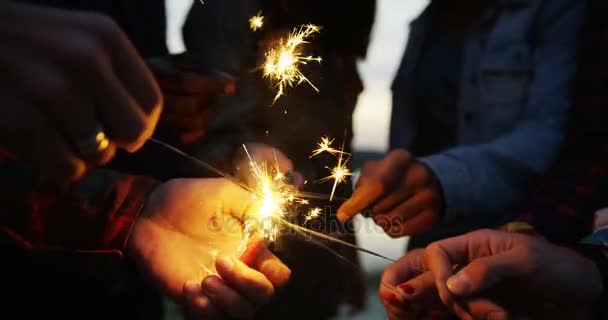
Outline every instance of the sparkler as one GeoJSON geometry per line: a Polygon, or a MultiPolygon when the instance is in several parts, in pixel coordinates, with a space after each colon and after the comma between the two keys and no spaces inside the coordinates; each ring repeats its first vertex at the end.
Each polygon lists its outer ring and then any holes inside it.
{"type": "Polygon", "coordinates": [[[282,96],[284,95],[288,87],[294,87],[305,82],[309,84],[315,91],[319,91],[315,85],[300,71],[300,67],[311,62],[321,63],[321,57],[305,56],[303,52],[302,46],[309,43],[309,38],[316,33],[319,33],[321,28],[311,24],[296,27],[286,39],[280,39],[275,47],[270,48],[265,55],[266,59],[263,68],[265,77],[276,83],[277,93],[273,100],[273,104],[282,96]]]}
{"type": "MultiPolygon", "coordinates": [[[[259,164],[254,161],[245,145],[243,145],[246,154],[249,159],[250,171],[255,180],[254,194],[261,204],[259,208],[247,216],[244,222],[246,234],[258,233],[265,239],[271,241],[275,240],[279,231],[279,225],[285,216],[289,206],[299,203],[307,203],[307,201],[297,197],[295,187],[287,183],[284,175],[280,173],[278,162],[275,155],[275,163],[273,168],[269,169],[266,163],[259,164]]],[[[249,239],[244,239],[245,244],[249,239]]]]}
{"type": "Polygon", "coordinates": [[[332,168],[326,167],[331,170],[331,175],[327,177],[322,179],[321,181],[328,181],[333,179],[334,183],[331,194],[329,200],[333,201],[336,189],[338,185],[345,182],[347,177],[353,175],[348,168],[347,165],[351,155],[343,151],[344,145],[340,150],[330,147],[334,140],[327,137],[322,137],[320,142],[317,144],[318,148],[314,150],[311,158],[321,154],[325,152],[338,156],[338,162],[336,166],[332,168]]]}
{"type": "Polygon", "coordinates": [[[305,218],[305,222],[303,223],[306,223],[312,220],[317,219],[320,217],[321,213],[321,208],[317,208],[319,207],[311,209],[305,218]]]}
{"type": "Polygon", "coordinates": [[[251,30],[255,32],[262,29],[264,25],[264,17],[260,11],[254,16],[249,19],[250,27],[251,30]]]}
{"type": "MultiPolygon", "coordinates": [[[[232,181],[243,188],[253,193],[255,198],[259,200],[259,208],[248,214],[243,222],[245,234],[239,251],[248,245],[249,241],[254,235],[260,234],[264,239],[274,241],[278,235],[280,226],[284,226],[301,233],[307,234],[322,239],[340,244],[361,251],[394,263],[394,260],[380,254],[327,235],[290,223],[284,219],[291,206],[306,202],[299,197],[309,194],[299,192],[291,185],[286,182],[284,176],[271,173],[279,168],[276,160],[273,170],[268,170],[266,164],[259,164],[253,161],[246,147],[244,146],[246,153],[249,158],[251,171],[256,181],[256,185],[253,189],[235,178],[205,162],[186,153],[162,141],[153,138],[148,141],[154,143],[192,161],[196,164],[219,175],[232,181]]],[[[314,219],[321,216],[321,208],[315,208],[310,211],[306,218],[314,219]]],[[[313,198],[318,197],[312,194],[313,198]]]]}

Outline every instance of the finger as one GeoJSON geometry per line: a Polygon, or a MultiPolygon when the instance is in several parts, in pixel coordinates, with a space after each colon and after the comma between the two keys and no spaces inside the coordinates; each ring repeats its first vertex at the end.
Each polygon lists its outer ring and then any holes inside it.
{"type": "MultiPolygon", "coordinates": [[[[133,45],[125,34],[115,22],[109,18],[101,17],[85,24],[99,35],[104,44],[108,49],[112,65],[118,78],[144,113],[149,117],[160,114],[162,107],[162,96],[160,88],[152,73],[133,45]]],[[[85,19],[88,17],[83,15],[85,19]]]]}
{"type": "MultiPolygon", "coordinates": [[[[496,242],[508,242],[503,233],[484,230],[480,230],[472,233],[439,241],[428,246],[426,250],[426,259],[427,265],[433,273],[435,277],[436,285],[443,302],[447,305],[451,305],[453,302],[451,291],[447,286],[447,281],[453,274],[453,265],[466,265],[470,261],[482,256],[481,254],[487,256],[493,252],[488,252],[488,248],[492,248],[491,243],[496,242]]],[[[459,294],[467,292],[467,287],[461,288],[456,278],[454,284],[454,290],[459,294]]]]}
{"type": "Polygon", "coordinates": [[[516,251],[515,250],[490,256],[475,259],[456,274],[448,279],[446,284],[451,293],[458,296],[468,296],[479,293],[501,282],[509,277],[515,277],[525,273],[525,264],[517,262],[522,260],[516,251]]]}
{"type": "Polygon", "coordinates": [[[241,258],[244,263],[254,269],[260,272],[272,283],[275,288],[278,288],[284,285],[289,281],[291,274],[291,270],[264,245],[264,241],[261,239],[254,239],[251,244],[241,258]]]}
{"type": "Polygon", "coordinates": [[[409,190],[402,185],[401,187],[396,190],[392,193],[382,199],[377,203],[373,206],[372,210],[373,214],[385,214],[391,211],[400,204],[404,202],[410,198],[414,192],[413,190],[409,190]]]}
{"type": "Polygon", "coordinates": [[[6,100],[2,102],[7,106],[0,117],[0,127],[4,129],[0,131],[0,142],[6,149],[40,169],[46,182],[66,182],[73,181],[83,176],[86,170],[86,164],[75,155],[65,140],[46,120],[36,109],[19,101],[11,99],[9,95],[4,95],[6,100]]]}
{"type": "MultiPolygon", "coordinates": [[[[61,84],[61,80],[58,76],[56,79],[47,81],[54,82],[58,82],[56,91],[56,98],[45,102],[39,109],[66,139],[70,146],[79,158],[92,166],[100,166],[106,164],[114,157],[116,151],[116,147],[112,142],[100,149],[96,153],[84,154],[79,153],[78,145],[98,135],[101,123],[97,120],[95,111],[91,101],[87,99],[71,84],[61,84]],[[60,88],[65,88],[62,93],[60,88]]],[[[50,75],[51,71],[44,74],[50,75]]]]}
{"type": "Polygon", "coordinates": [[[433,208],[435,201],[435,197],[433,191],[429,189],[424,189],[417,192],[411,197],[400,204],[398,206],[387,212],[379,212],[379,214],[383,214],[388,215],[391,217],[400,217],[404,221],[408,220],[423,211],[433,208]]]}
{"type": "Polygon", "coordinates": [[[398,184],[403,173],[411,161],[411,156],[406,150],[396,150],[391,152],[380,162],[367,164],[362,171],[362,175],[357,183],[357,187],[351,198],[344,203],[338,210],[337,216],[340,222],[344,222],[349,220],[357,214],[361,212],[375,203],[398,184]]]}
{"type": "Polygon", "coordinates": [[[190,283],[186,283],[183,290],[184,294],[184,308],[188,319],[204,319],[217,320],[221,319],[220,314],[216,307],[212,303],[208,297],[203,294],[203,290],[201,284],[197,282],[192,282],[190,283]]]}
{"type": "Polygon", "coordinates": [[[343,203],[338,210],[337,215],[338,221],[345,222],[352,219],[356,215],[360,213],[367,208],[380,199],[385,192],[386,188],[381,181],[375,180],[359,184],[350,199],[343,203]]]}
{"type": "MultiPolygon", "coordinates": [[[[97,118],[92,101],[83,94],[67,76],[49,68],[42,64],[19,63],[22,67],[19,74],[14,74],[21,84],[34,84],[26,78],[37,79],[36,86],[23,85],[16,90],[25,96],[33,98],[32,102],[44,118],[48,125],[53,127],[61,136],[69,148],[73,149],[76,145],[94,137],[98,134],[100,124],[97,118]]],[[[111,144],[105,147],[101,152],[93,154],[75,154],[81,159],[92,165],[102,165],[110,161],[115,153],[115,147],[111,144]]],[[[10,103],[6,99],[3,103],[10,103]]],[[[76,153],[80,150],[72,150],[76,153]]]]}
{"type": "Polygon", "coordinates": [[[99,68],[97,73],[99,78],[94,82],[91,78],[88,83],[94,83],[99,84],[93,87],[89,87],[89,93],[96,98],[97,104],[97,112],[108,137],[120,147],[130,152],[134,152],[140,148],[152,134],[155,128],[159,115],[154,113],[150,115],[146,114],[142,108],[140,103],[135,99],[114,73],[108,61],[105,61],[99,68]]]}
{"type": "Polygon", "coordinates": [[[225,257],[219,257],[216,262],[216,268],[220,277],[222,278],[226,285],[235,290],[247,299],[257,304],[265,304],[274,296],[274,288],[272,283],[261,273],[250,268],[242,262],[240,261],[225,257]]]}
{"type": "MultiPolygon", "coordinates": [[[[416,249],[409,252],[385,269],[382,275],[381,282],[390,286],[393,288],[402,283],[406,282],[414,277],[419,275],[427,271],[425,257],[424,249],[416,249]]],[[[381,285],[381,290],[383,289],[381,285]]]]}
{"type": "Polygon", "coordinates": [[[204,280],[202,285],[203,289],[203,292],[219,310],[232,317],[239,319],[247,319],[252,317],[255,313],[255,309],[251,302],[248,301],[236,291],[225,284],[221,279],[216,276],[209,276],[204,280]]]}
{"type": "Polygon", "coordinates": [[[434,210],[425,210],[413,216],[412,218],[405,220],[396,214],[386,215],[377,215],[373,217],[374,220],[390,237],[397,238],[409,235],[417,234],[428,230],[439,221],[439,217],[434,210]]]}
{"type": "Polygon", "coordinates": [[[397,286],[397,287],[402,293],[405,299],[410,301],[428,306],[436,305],[435,306],[441,305],[441,301],[438,296],[437,290],[435,286],[433,272],[427,271],[397,286]]]}
{"type": "Polygon", "coordinates": [[[462,319],[476,319],[499,320],[505,320],[509,319],[509,314],[505,309],[492,301],[484,298],[473,298],[475,299],[470,299],[457,304],[453,311],[457,315],[462,319]]]}

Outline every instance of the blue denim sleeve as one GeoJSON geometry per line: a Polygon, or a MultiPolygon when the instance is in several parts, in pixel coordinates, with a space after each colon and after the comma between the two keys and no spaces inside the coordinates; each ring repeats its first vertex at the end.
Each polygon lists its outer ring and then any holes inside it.
{"type": "Polygon", "coordinates": [[[517,126],[509,132],[489,142],[483,144],[455,147],[442,153],[419,159],[434,172],[443,190],[446,220],[479,214],[501,214],[521,201],[533,179],[546,171],[556,156],[564,137],[564,133],[569,111],[572,103],[572,91],[576,67],[577,41],[585,5],[583,0],[552,0],[545,2],[538,15],[537,34],[534,57],[534,78],[530,88],[528,100],[524,115],[517,126]]]}

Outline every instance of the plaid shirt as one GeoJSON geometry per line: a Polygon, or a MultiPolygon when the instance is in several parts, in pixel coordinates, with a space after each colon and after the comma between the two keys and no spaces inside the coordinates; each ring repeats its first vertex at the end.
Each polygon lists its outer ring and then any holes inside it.
{"type": "Polygon", "coordinates": [[[582,39],[579,61],[578,101],[573,111],[567,140],[561,151],[560,157],[551,170],[537,187],[529,200],[521,210],[517,221],[527,222],[550,241],[566,245],[575,243],[591,232],[595,211],[608,206],[608,28],[603,14],[608,10],[608,3],[601,1],[589,1],[587,23],[582,39]]]}

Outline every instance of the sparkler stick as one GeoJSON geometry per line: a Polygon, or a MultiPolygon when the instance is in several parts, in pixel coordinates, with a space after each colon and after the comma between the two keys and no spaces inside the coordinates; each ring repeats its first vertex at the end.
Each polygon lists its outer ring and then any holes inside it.
{"type": "Polygon", "coordinates": [[[319,32],[321,28],[315,25],[309,24],[300,26],[294,29],[286,40],[281,38],[276,45],[268,50],[265,55],[265,62],[262,67],[264,72],[263,76],[274,82],[277,88],[277,93],[273,100],[273,104],[282,96],[284,95],[288,87],[294,87],[305,82],[309,84],[315,91],[319,91],[315,85],[301,72],[300,67],[311,62],[321,63],[321,57],[309,56],[305,56],[301,47],[309,43],[309,38],[314,34],[319,32]]]}
{"type": "Polygon", "coordinates": [[[352,244],[334,237],[329,236],[319,232],[305,228],[287,221],[282,221],[285,225],[295,230],[307,233],[316,237],[337,243],[341,245],[349,247],[366,253],[371,255],[385,260],[391,262],[396,262],[396,261],[383,255],[367,249],[352,244]]]}
{"type": "Polygon", "coordinates": [[[185,152],[167,143],[162,141],[155,138],[150,138],[148,141],[160,146],[168,150],[188,159],[198,165],[222,177],[230,180],[234,183],[248,191],[253,193],[253,190],[246,184],[238,179],[227,173],[223,171],[216,168],[210,164],[202,160],[192,156],[185,152]]]}

